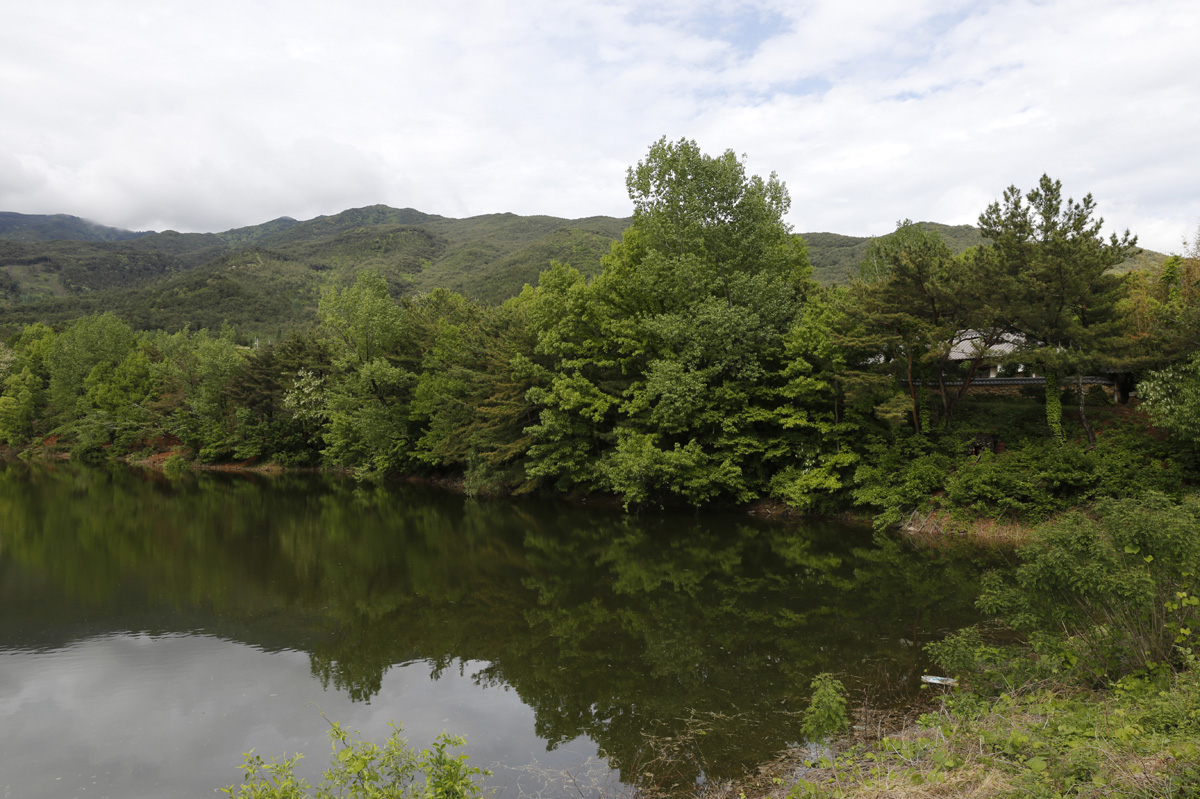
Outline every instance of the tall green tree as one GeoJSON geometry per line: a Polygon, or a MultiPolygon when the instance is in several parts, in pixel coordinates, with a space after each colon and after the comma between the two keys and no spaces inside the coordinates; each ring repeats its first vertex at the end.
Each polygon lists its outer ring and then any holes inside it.
{"type": "Polygon", "coordinates": [[[37,323],[27,326],[0,352],[3,356],[0,360],[0,441],[13,445],[24,444],[40,431],[44,409],[44,397],[48,381],[46,360],[58,334],[45,325],[37,323]]]}
{"type": "Polygon", "coordinates": [[[804,246],[783,220],[790,202],[785,186],[775,177],[747,176],[743,162],[730,150],[716,157],[703,154],[694,141],[663,139],[627,175],[627,187],[634,206],[633,223],[605,259],[602,273],[590,283],[570,267],[558,266],[544,274],[529,311],[541,362],[549,371],[548,387],[532,389],[529,397],[540,406],[540,423],[532,427],[529,472],[560,484],[615,492],[630,503],[674,497],[697,504],[722,496],[746,500],[759,494],[775,467],[791,455],[795,444],[789,407],[780,402],[785,336],[802,311],[811,271],[804,246]]]}
{"type": "Polygon", "coordinates": [[[323,444],[321,426],[284,405],[285,399],[303,373],[313,379],[323,379],[330,372],[330,359],[323,342],[311,331],[292,334],[279,343],[260,347],[251,354],[231,382],[228,392],[236,406],[235,458],[268,458],[284,464],[313,464],[318,462],[323,444]]]}
{"type": "Polygon", "coordinates": [[[1159,265],[1130,273],[1126,278],[1128,296],[1124,306],[1127,316],[1127,334],[1130,339],[1130,365],[1135,369],[1162,369],[1187,358],[1200,347],[1200,230],[1186,246],[1185,253],[1172,255],[1159,265]]]}
{"type": "Polygon", "coordinates": [[[163,418],[166,429],[205,460],[221,460],[232,456],[237,443],[236,407],[231,390],[247,359],[248,351],[236,345],[232,329],[226,328],[215,336],[207,330],[191,331],[186,329],[170,335],[161,334],[154,343],[162,358],[157,367],[156,399],[150,408],[163,418]]]}
{"type": "Polygon", "coordinates": [[[328,338],[333,368],[323,392],[325,457],[335,465],[355,468],[360,475],[378,476],[412,465],[415,434],[411,421],[411,402],[421,356],[411,316],[391,297],[386,281],[375,271],[360,272],[354,284],[343,289],[329,288],[322,294],[319,309],[322,330],[328,338]]]}
{"type": "Polygon", "coordinates": [[[528,293],[497,308],[473,303],[447,291],[443,300],[429,303],[432,325],[414,397],[413,413],[423,427],[416,454],[425,463],[462,470],[468,494],[526,490],[531,487],[523,469],[530,440],[524,429],[536,422],[536,413],[526,394],[535,384],[539,372],[530,361],[535,343],[527,321],[528,293]]]}
{"type": "Polygon", "coordinates": [[[933,386],[941,402],[943,420],[949,422],[957,403],[968,389],[990,348],[1004,336],[1004,330],[976,299],[971,282],[967,280],[962,260],[956,257],[938,232],[904,219],[892,234],[872,240],[852,288],[851,302],[847,306],[856,324],[847,328],[844,343],[870,356],[870,365],[893,372],[905,388],[913,430],[922,433],[923,387],[933,386]],[[958,356],[969,352],[965,370],[961,370],[958,356]]]}
{"type": "Polygon", "coordinates": [[[1137,239],[1127,231],[1119,238],[1114,232],[1107,241],[1101,234],[1104,219],[1095,217],[1095,202],[1089,193],[1080,201],[1063,198],[1061,182],[1043,175],[1037,186],[1024,195],[1013,185],[1006,190],[1002,200],[993,203],[979,216],[981,234],[992,242],[979,252],[977,263],[996,302],[998,315],[1027,342],[1022,358],[1037,365],[1046,376],[1047,422],[1058,438],[1062,436],[1059,384],[1060,378],[1104,366],[1110,359],[1120,333],[1118,303],[1122,296],[1122,279],[1109,271],[1135,251],[1137,239]]]}
{"type": "Polygon", "coordinates": [[[45,358],[48,380],[48,394],[49,412],[57,423],[69,423],[87,411],[83,401],[87,389],[86,381],[94,369],[112,370],[126,358],[135,345],[135,337],[129,325],[110,312],[81,318],[73,322],[56,337],[45,358]]]}

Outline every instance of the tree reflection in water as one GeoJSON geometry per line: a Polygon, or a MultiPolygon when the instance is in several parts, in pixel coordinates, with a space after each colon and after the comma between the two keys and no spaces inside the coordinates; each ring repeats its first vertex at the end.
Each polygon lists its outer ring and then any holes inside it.
{"type": "Polygon", "coordinates": [[[535,713],[537,734],[551,747],[584,735],[595,741],[628,783],[656,757],[658,771],[682,782],[733,777],[800,738],[799,718],[813,674],[833,670],[871,702],[894,703],[917,685],[922,640],[970,620],[978,569],[967,557],[917,552],[860,527],[818,522],[767,524],[733,513],[627,515],[547,503],[481,502],[410,486],[362,487],[335,477],[203,474],[176,480],[122,468],[48,467],[0,463],[0,598],[8,610],[0,621],[0,647],[50,647],[113,630],[198,631],[263,647],[308,652],[314,677],[364,703],[379,693],[384,674],[396,663],[427,662],[432,678],[465,662],[487,663],[472,676],[479,685],[510,687],[535,713]]]}

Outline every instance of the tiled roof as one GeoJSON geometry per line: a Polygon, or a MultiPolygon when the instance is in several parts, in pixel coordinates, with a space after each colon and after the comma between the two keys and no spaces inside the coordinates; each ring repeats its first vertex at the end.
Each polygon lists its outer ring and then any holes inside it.
{"type": "Polygon", "coordinates": [[[985,334],[975,330],[964,330],[959,333],[952,344],[949,359],[963,361],[973,359],[982,353],[986,359],[999,359],[1011,354],[1025,345],[1026,339],[1019,334],[1007,333],[1002,333],[997,341],[989,347],[984,347],[985,334]]]}

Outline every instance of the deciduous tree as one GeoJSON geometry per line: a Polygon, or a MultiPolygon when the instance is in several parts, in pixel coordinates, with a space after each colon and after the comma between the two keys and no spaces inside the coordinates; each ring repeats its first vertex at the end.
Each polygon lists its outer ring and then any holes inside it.
{"type": "Polygon", "coordinates": [[[633,223],[605,259],[603,273],[589,284],[576,271],[560,266],[546,274],[530,307],[530,323],[538,338],[537,352],[550,371],[549,387],[536,389],[529,395],[541,408],[539,425],[533,426],[530,473],[571,485],[614,491],[632,502],[675,496],[697,504],[721,496],[749,499],[760,492],[773,468],[792,454],[795,436],[780,400],[785,336],[801,312],[811,273],[805,248],[782,219],[790,204],[786,189],[776,177],[747,176],[743,162],[730,150],[716,157],[703,154],[695,142],[662,140],[627,174],[627,187],[635,208],[633,223]]]}

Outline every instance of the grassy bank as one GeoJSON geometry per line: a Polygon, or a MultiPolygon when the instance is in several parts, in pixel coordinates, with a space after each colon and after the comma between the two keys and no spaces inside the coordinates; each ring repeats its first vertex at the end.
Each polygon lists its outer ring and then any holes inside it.
{"type": "Polygon", "coordinates": [[[1061,797],[1065,796],[1186,797],[1200,795],[1200,682],[1194,669],[1185,672],[1125,678],[1103,690],[1088,690],[1052,681],[1029,682],[990,697],[970,689],[951,689],[932,700],[916,717],[878,721],[861,715],[858,734],[840,739],[817,757],[805,750],[793,750],[738,790],[747,796],[879,798],[958,797],[1061,797]]]}

